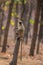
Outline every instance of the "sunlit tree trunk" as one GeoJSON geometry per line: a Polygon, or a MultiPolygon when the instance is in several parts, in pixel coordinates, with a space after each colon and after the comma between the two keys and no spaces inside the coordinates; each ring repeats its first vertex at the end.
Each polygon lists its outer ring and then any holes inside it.
{"type": "Polygon", "coordinates": [[[2,28],[4,17],[4,12],[1,7],[1,4],[0,6],[0,47],[1,45],[1,40],[2,32],[2,28]]]}

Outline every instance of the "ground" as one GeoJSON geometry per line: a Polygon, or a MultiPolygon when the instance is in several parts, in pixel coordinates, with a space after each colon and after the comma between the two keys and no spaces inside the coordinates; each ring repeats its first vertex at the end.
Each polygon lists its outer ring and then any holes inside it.
{"type": "MultiPolygon", "coordinates": [[[[21,50],[19,48],[18,60],[17,65],[43,65],[43,44],[41,42],[40,46],[40,50],[38,56],[36,53],[36,49],[34,55],[35,56],[31,57],[29,56],[29,52],[31,43],[30,40],[29,40],[27,45],[23,44],[22,45],[22,62],[20,59],[20,52],[21,50]]],[[[1,53],[1,51],[0,52],[0,65],[9,65],[10,61],[11,62],[13,55],[13,53],[15,45],[14,40],[10,40],[12,39],[8,40],[8,45],[11,47],[7,48],[7,52],[5,53],[1,53]]],[[[36,45],[37,47],[37,44],[36,45]]],[[[20,46],[20,48],[21,48],[21,47],[20,46]]],[[[1,50],[1,47],[0,49],[1,50]]]]}

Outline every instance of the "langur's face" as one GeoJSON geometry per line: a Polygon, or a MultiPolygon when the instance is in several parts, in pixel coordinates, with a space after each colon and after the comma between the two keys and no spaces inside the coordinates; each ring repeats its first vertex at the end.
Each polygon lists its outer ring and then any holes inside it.
{"type": "Polygon", "coordinates": [[[22,22],[19,22],[20,25],[22,25],[22,22]]]}

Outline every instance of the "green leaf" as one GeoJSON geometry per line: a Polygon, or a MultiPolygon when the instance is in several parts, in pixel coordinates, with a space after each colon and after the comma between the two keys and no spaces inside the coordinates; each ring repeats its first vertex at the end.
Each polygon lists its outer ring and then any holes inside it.
{"type": "Polygon", "coordinates": [[[30,24],[33,24],[34,26],[35,21],[31,19],[30,18],[30,22],[29,20],[30,24]]]}
{"type": "Polygon", "coordinates": [[[12,2],[8,1],[6,1],[5,5],[7,6],[8,5],[12,2]]]}
{"type": "Polygon", "coordinates": [[[26,4],[27,0],[24,0],[24,4],[26,4]]]}

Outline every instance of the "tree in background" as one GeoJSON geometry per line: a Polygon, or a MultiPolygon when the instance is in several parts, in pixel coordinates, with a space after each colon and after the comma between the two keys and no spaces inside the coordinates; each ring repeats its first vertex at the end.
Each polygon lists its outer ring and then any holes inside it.
{"type": "Polygon", "coordinates": [[[39,21],[40,9],[40,0],[37,0],[37,7],[35,17],[35,22],[33,32],[33,37],[31,42],[31,46],[29,55],[31,56],[35,55],[34,54],[36,43],[37,36],[38,26],[39,21]]]}
{"type": "Polygon", "coordinates": [[[2,50],[2,52],[6,52],[6,48],[7,42],[8,34],[10,23],[11,15],[13,6],[14,0],[11,0],[11,2],[9,6],[9,10],[7,23],[5,30],[4,37],[3,45],[2,50]]]}
{"type": "Polygon", "coordinates": [[[25,19],[26,19],[26,20],[25,24],[26,22],[25,26],[26,24],[25,31],[25,42],[27,45],[28,40],[28,36],[30,29],[30,22],[29,22],[31,18],[32,10],[32,5],[30,1],[29,2],[28,4],[28,0],[26,4],[28,9],[27,11],[27,15],[25,19]],[[28,6],[29,6],[29,7],[28,8],[28,6]]]}
{"type": "Polygon", "coordinates": [[[2,28],[4,17],[4,10],[3,9],[4,5],[2,5],[5,3],[3,3],[1,4],[0,5],[0,47],[1,45],[1,40],[2,32],[2,28]]]}
{"type": "Polygon", "coordinates": [[[40,6],[41,16],[40,27],[39,32],[38,41],[36,53],[38,54],[39,53],[40,41],[42,40],[43,42],[43,1],[41,0],[40,2],[40,6]]]}

